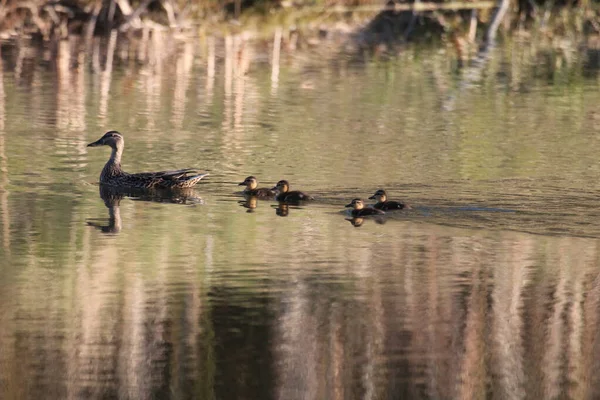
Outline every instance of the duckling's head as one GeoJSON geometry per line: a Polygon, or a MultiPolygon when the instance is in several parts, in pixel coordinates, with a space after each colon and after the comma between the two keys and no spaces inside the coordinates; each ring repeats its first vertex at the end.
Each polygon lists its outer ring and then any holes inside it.
{"type": "Polygon", "coordinates": [[[100,139],[95,142],[88,144],[87,147],[94,147],[103,145],[107,145],[114,149],[124,144],[124,140],[122,135],[116,131],[112,130],[105,133],[100,139]]]}
{"type": "Polygon", "coordinates": [[[258,183],[256,177],[252,176],[249,176],[242,182],[237,185],[242,186],[246,186],[246,188],[251,190],[256,188],[258,185],[258,183]]]}
{"type": "Polygon", "coordinates": [[[386,190],[380,189],[378,190],[377,190],[373,196],[369,197],[369,199],[376,199],[377,202],[385,202],[387,198],[387,195],[385,191],[386,190]]]}
{"type": "Polygon", "coordinates": [[[351,203],[348,204],[344,207],[351,207],[355,209],[355,210],[359,210],[364,208],[364,204],[363,200],[359,198],[356,198],[352,200],[351,203]]]}
{"type": "Polygon", "coordinates": [[[274,190],[280,193],[285,193],[289,191],[289,182],[286,180],[281,180],[270,190],[274,190]]]}

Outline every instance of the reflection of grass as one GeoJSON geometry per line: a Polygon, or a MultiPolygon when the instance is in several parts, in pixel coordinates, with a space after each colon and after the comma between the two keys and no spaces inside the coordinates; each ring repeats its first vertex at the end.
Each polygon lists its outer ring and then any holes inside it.
{"type": "MultiPolygon", "coordinates": [[[[172,378],[192,383],[197,398],[215,398],[231,384],[238,390],[256,390],[249,366],[271,367],[276,335],[287,316],[300,344],[305,336],[323,346],[323,365],[332,365],[334,355],[350,366],[368,338],[374,343],[384,343],[376,333],[391,325],[398,311],[381,292],[406,290],[413,300],[402,311],[403,318],[412,318],[406,332],[420,332],[422,312],[416,304],[455,307],[457,294],[445,290],[447,270],[469,273],[498,249],[469,231],[401,224],[348,229],[339,215],[330,216],[317,207],[293,211],[289,219],[276,219],[265,201],[253,216],[228,206],[219,198],[230,189],[222,184],[216,194],[208,194],[208,206],[194,208],[126,201],[122,204],[125,229],[119,236],[107,238],[84,226],[83,218],[107,213],[94,189],[66,202],[65,197],[11,194],[13,253],[28,254],[29,264],[19,271],[19,282],[35,282],[18,293],[19,304],[51,331],[66,318],[69,336],[57,347],[50,337],[29,346],[51,360],[43,349],[74,348],[78,353],[68,360],[70,368],[95,363],[109,370],[108,362],[81,351],[105,338],[125,339],[117,346],[104,346],[103,352],[123,351],[143,373],[145,365],[168,363],[172,378]],[[54,320],[46,310],[29,308],[47,299],[49,292],[59,299],[61,314],[54,320]],[[343,332],[336,346],[347,353],[328,353],[329,332],[343,332]],[[311,305],[294,313],[289,311],[296,303],[311,305]],[[305,319],[293,326],[293,317],[302,311],[305,319]],[[235,382],[222,382],[223,377],[239,376],[235,382]],[[26,249],[19,249],[19,243],[33,243],[26,249]],[[464,244],[453,249],[453,240],[464,244]],[[442,256],[457,253],[455,260],[442,256]]],[[[270,74],[259,69],[243,77],[245,92],[231,95],[246,107],[241,119],[246,123],[236,136],[224,123],[227,112],[222,74],[217,75],[211,126],[200,126],[197,110],[204,108],[202,68],[190,86],[187,113],[180,130],[170,125],[173,86],[164,84],[158,104],[157,124],[149,129],[146,119],[134,119],[145,112],[146,103],[131,100],[146,95],[143,77],[131,89],[123,83],[129,74],[115,74],[106,124],[130,128],[127,164],[138,168],[154,159],[167,162],[198,160],[260,169],[264,175],[295,173],[308,185],[322,188],[329,184],[358,191],[368,186],[393,181],[428,182],[453,178],[485,179],[512,176],[577,175],[599,150],[596,142],[577,139],[587,132],[577,125],[598,101],[598,91],[586,91],[586,79],[558,80],[550,90],[542,90],[536,76],[506,68],[505,61],[519,46],[499,55],[482,85],[462,94],[457,111],[441,113],[438,102],[453,89],[457,77],[435,74],[447,67],[445,56],[434,53],[406,54],[395,61],[381,61],[358,66],[338,64],[320,69],[287,66],[277,93],[269,92],[270,74]],[[198,151],[209,133],[218,137],[216,158],[205,160],[198,151]],[[276,152],[290,149],[291,158],[265,157],[267,164],[257,162],[269,143],[276,152]],[[317,85],[309,92],[298,90],[296,79],[310,72],[317,85]],[[586,155],[579,161],[554,156],[569,148],[586,155]],[[256,123],[267,120],[273,128],[267,133],[256,123]],[[243,144],[257,145],[254,152],[246,152],[243,144]],[[520,79],[514,89],[509,83],[517,74],[520,79]],[[182,142],[188,146],[176,148],[168,145],[182,142]]],[[[23,153],[35,158],[40,170],[49,171],[60,159],[53,157],[53,141],[36,148],[43,134],[73,134],[67,130],[41,133],[17,113],[7,115],[6,147],[11,150],[7,165],[12,176],[22,176],[32,169],[23,153]],[[13,134],[18,126],[22,135],[13,134]]],[[[46,86],[31,114],[45,114],[56,89],[46,86]]],[[[554,240],[526,237],[537,247],[552,242],[535,257],[554,256],[554,240]]],[[[511,245],[521,237],[506,233],[491,233],[495,243],[511,245]]],[[[85,170],[95,177],[105,157],[87,154],[94,164],[85,170]]],[[[43,180],[60,184],[74,175],[46,173],[43,180]]],[[[552,280],[557,272],[538,268],[535,280],[552,280]]],[[[95,116],[96,103],[86,101],[86,115],[95,116]]],[[[96,98],[96,87],[88,86],[85,98],[96,98]]],[[[163,83],[177,79],[167,67],[163,83]]],[[[520,264],[502,261],[499,270],[520,264]]],[[[508,299],[499,295],[495,305],[508,299]]],[[[220,174],[233,172],[216,167],[220,174]]],[[[559,272],[560,263],[549,264],[559,272]]]]}

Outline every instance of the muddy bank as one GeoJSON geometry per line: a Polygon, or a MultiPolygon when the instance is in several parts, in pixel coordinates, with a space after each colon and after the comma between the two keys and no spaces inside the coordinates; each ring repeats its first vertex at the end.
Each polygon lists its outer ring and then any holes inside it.
{"type": "Polygon", "coordinates": [[[581,33],[587,35],[600,35],[600,5],[587,0],[563,2],[485,0],[469,2],[459,1],[402,2],[395,0],[322,0],[318,1],[290,0],[208,0],[193,2],[177,0],[5,0],[0,7],[0,37],[4,39],[26,35],[47,40],[66,37],[70,35],[108,36],[113,28],[122,33],[146,30],[179,31],[198,30],[212,33],[234,33],[244,31],[271,32],[274,26],[291,27],[318,27],[324,30],[330,30],[340,26],[359,31],[372,42],[385,42],[389,43],[438,39],[445,35],[464,36],[474,42],[494,21],[494,16],[501,11],[503,16],[497,23],[502,25],[500,30],[506,33],[543,28],[561,34],[581,33]]]}
{"type": "Polygon", "coordinates": [[[600,66],[600,13],[598,4],[583,0],[572,6],[560,3],[495,1],[406,3],[363,0],[311,2],[262,0],[200,1],[190,7],[189,2],[173,0],[64,0],[58,1],[34,0],[27,2],[7,0],[0,9],[0,37],[6,54],[15,43],[32,48],[40,44],[44,54],[43,59],[52,60],[57,56],[61,41],[68,40],[71,51],[97,55],[92,57],[96,65],[112,61],[160,64],[192,41],[199,41],[207,53],[212,43],[222,43],[224,49],[230,43],[253,48],[254,55],[273,64],[273,58],[303,50],[333,58],[342,53],[355,57],[396,56],[412,45],[432,44],[446,51],[458,66],[474,61],[499,37],[506,43],[524,43],[536,57],[559,68],[564,65],[582,64],[587,70],[598,70],[600,66]]]}

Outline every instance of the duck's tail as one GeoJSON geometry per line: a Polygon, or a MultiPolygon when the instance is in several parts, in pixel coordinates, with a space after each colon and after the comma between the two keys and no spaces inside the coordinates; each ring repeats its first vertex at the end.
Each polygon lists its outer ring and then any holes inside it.
{"type": "Polygon", "coordinates": [[[195,179],[197,178],[199,180],[210,174],[208,173],[202,173],[189,177],[189,179],[195,179]]]}
{"type": "Polygon", "coordinates": [[[186,181],[187,185],[192,186],[194,185],[205,177],[209,175],[209,173],[200,173],[202,174],[193,175],[185,178],[185,183],[186,181]]]}

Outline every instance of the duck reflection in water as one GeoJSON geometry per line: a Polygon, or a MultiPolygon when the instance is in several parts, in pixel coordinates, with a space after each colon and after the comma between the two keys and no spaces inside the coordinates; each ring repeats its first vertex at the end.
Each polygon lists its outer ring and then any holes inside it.
{"type": "Polygon", "coordinates": [[[90,226],[94,226],[104,233],[118,234],[121,230],[122,224],[120,213],[120,203],[125,195],[124,193],[119,193],[118,189],[114,187],[109,187],[104,185],[100,185],[99,190],[100,196],[104,202],[109,211],[109,216],[108,225],[92,220],[88,220],[87,223],[90,226]]]}
{"type": "MultiPolygon", "coordinates": [[[[246,199],[238,202],[241,207],[247,208],[247,213],[253,213],[257,207],[258,203],[258,198],[255,196],[246,196],[246,199]]],[[[279,203],[278,205],[274,205],[271,207],[275,208],[276,215],[283,217],[287,217],[289,214],[289,204],[285,203],[279,203]]]]}
{"type": "Polygon", "coordinates": [[[251,213],[253,213],[257,207],[258,203],[258,198],[255,196],[246,196],[245,200],[242,200],[238,202],[242,207],[247,208],[246,212],[251,213]]]}
{"type": "Polygon", "coordinates": [[[135,201],[147,201],[165,203],[181,204],[186,205],[203,204],[202,198],[192,189],[162,190],[149,190],[125,188],[103,185],[99,185],[99,194],[105,205],[109,211],[109,219],[107,224],[100,223],[98,219],[88,219],[87,224],[95,227],[104,233],[117,234],[122,230],[122,224],[120,212],[120,203],[123,198],[127,197],[135,201]]]}
{"type": "Polygon", "coordinates": [[[281,217],[287,217],[289,213],[289,205],[284,203],[280,203],[276,208],[276,215],[280,216],[281,217]]]}
{"type": "MultiPolygon", "coordinates": [[[[346,218],[345,220],[351,223],[351,225],[357,228],[362,226],[365,221],[365,217],[353,217],[351,218],[346,218]]],[[[386,219],[381,217],[377,217],[369,218],[373,221],[378,224],[382,225],[386,223],[386,219]]]]}

